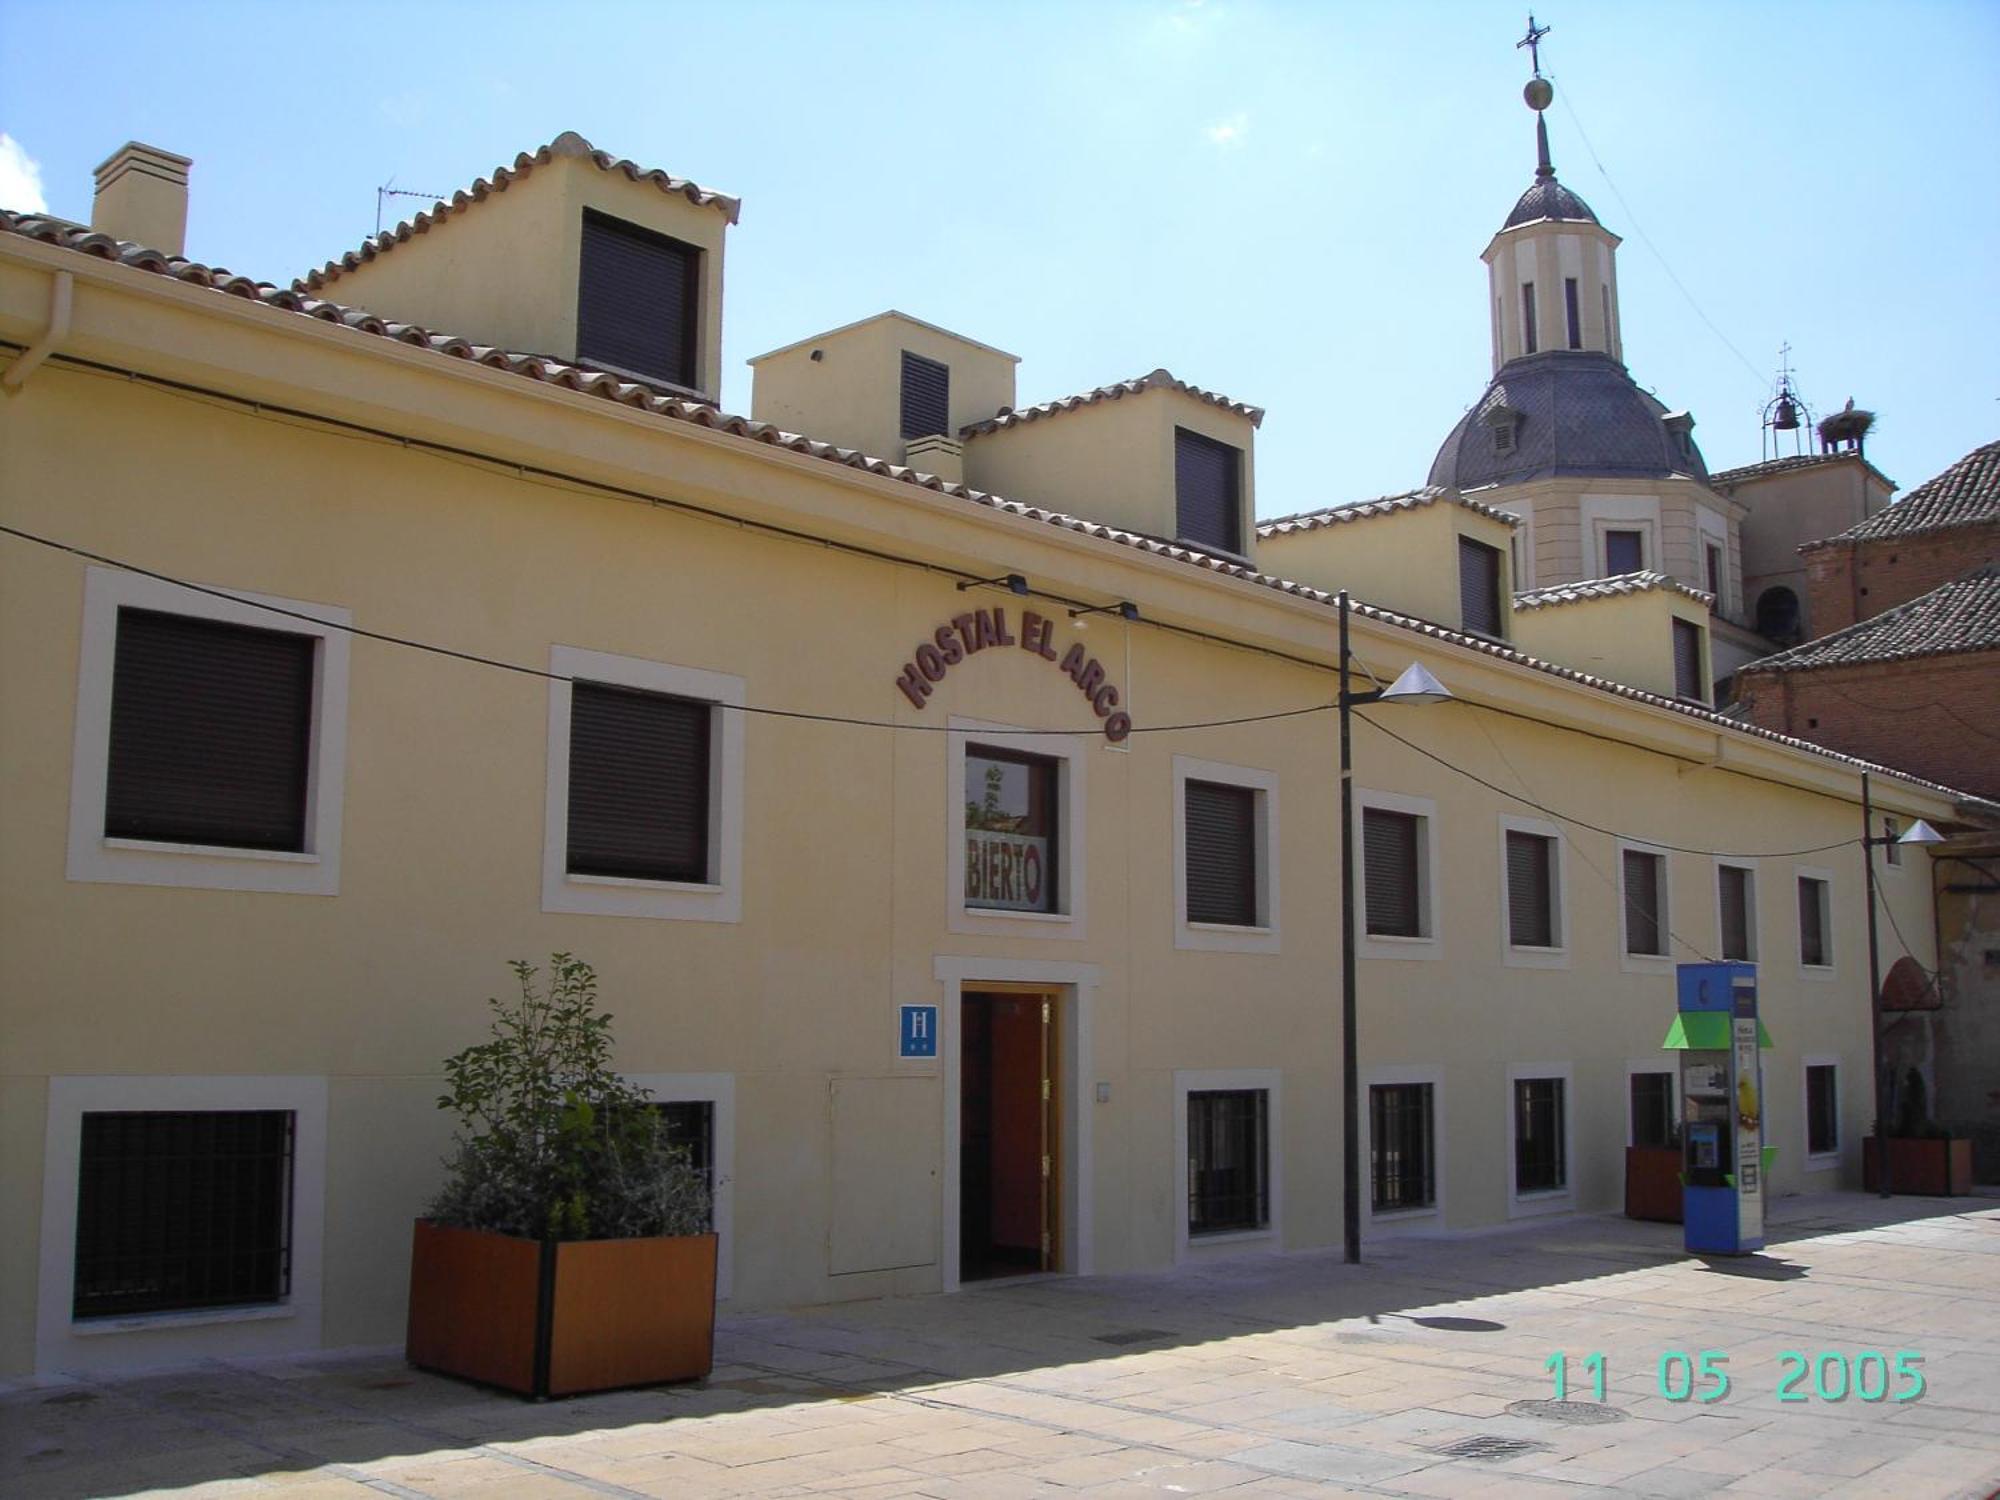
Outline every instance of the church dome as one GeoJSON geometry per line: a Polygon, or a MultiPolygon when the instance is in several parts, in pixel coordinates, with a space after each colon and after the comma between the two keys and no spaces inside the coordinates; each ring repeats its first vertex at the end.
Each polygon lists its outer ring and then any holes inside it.
{"type": "Polygon", "coordinates": [[[1506,485],[1553,477],[1651,478],[1686,475],[1705,485],[1709,478],[1686,414],[1673,414],[1635,384],[1622,364],[1602,352],[1562,350],[1524,356],[1507,362],[1495,375],[1480,399],[1451,430],[1432,464],[1427,483],[1467,491],[1486,485],[1506,485]]]}
{"type": "Polygon", "coordinates": [[[1545,176],[1538,173],[1537,179],[1519,199],[1502,226],[1506,229],[1541,220],[1578,221],[1598,224],[1598,218],[1580,196],[1560,183],[1551,172],[1545,176]]]}

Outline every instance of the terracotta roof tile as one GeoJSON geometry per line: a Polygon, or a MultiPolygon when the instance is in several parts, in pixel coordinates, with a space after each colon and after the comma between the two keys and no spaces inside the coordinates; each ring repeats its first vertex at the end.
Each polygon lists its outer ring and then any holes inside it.
{"type": "Polygon", "coordinates": [[[1726,489],[1747,481],[1775,474],[1847,462],[1859,463],[1873,474],[1884,486],[1893,491],[1896,483],[1857,454],[1849,452],[1789,456],[1738,467],[1711,474],[1712,487],[1726,489]]]}
{"type": "Polygon", "coordinates": [[[1254,427],[1261,426],[1265,410],[1179,380],[1161,367],[1144,376],[1100,387],[1086,393],[1061,398],[1030,407],[1002,412],[993,417],[961,427],[961,437],[978,436],[1155,389],[1172,389],[1248,418],[1254,427]]]}
{"type": "Polygon", "coordinates": [[[1437,486],[1428,486],[1398,494],[1280,517],[1258,523],[1257,535],[1262,538],[1305,532],[1377,516],[1408,511],[1445,500],[1478,514],[1514,526],[1522,524],[1517,516],[1466,497],[1456,491],[1437,486]]]}
{"type": "Polygon", "coordinates": [[[1930,532],[2000,522],[2000,440],[1977,448],[1936,476],[1866,520],[1833,537],[1805,544],[1801,551],[1831,545],[1910,536],[1930,532]]]}
{"type": "Polygon", "coordinates": [[[708,190],[658,169],[649,169],[597,149],[577,132],[566,131],[535,152],[518,154],[511,167],[503,166],[428,210],[378,235],[293,283],[296,290],[318,291],[348,271],[353,270],[436,226],[451,216],[527,177],[534,169],[559,158],[588,159],[601,171],[621,174],[631,181],[650,181],[665,193],[681,195],[694,204],[719,208],[733,225],[740,219],[740,199],[708,190]]]}
{"type": "Polygon", "coordinates": [[[2000,564],[1990,564],[1879,615],[1743,667],[1742,673],[1798,671],[2000,649],[2000,564]]]}
{"type": "MultiPolygon", "coordinates": [[[[536,355],[504,351],[309,296],[99,234],[64,219],[0,211],[0,234],[16,235],[344,327],[363,335],[388,339],[606,399],[671,420],[689,423],[898,481],[994,510],[1092,537],[1321,605],[1334,605],[1335,594],[1260,572],[1243,563],[1171,542],[1000,497],[850,449],[785,432],[771,424],[723,413],[708,405],[655,392],[646,386],[536,355]]],[[[1954,788],[1729,718],[1713,711],[1539,659],[1505,645],[1356,600],[1353,613],[1375,621],[1706,724],[1852,766],[1879,770],[1961,802],[1977,800],[1954,788]]]]}
{"type": "Polygon", "coordinates": [[[1694,588],[1657,571],[1643,570],[1638,572],[1517,592],[1512,596],[1515,610],[1532,610],[1589,600],[1640,594],[1657,590],[1671,591],[1696,601],[1706,608],[1713,608],[1714,595],[1694,588]]]}

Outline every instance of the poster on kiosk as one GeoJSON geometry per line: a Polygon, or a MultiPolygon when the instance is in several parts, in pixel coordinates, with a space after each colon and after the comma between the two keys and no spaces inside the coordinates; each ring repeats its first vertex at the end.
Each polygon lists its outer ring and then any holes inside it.
{"type": "Polygon", "coordinates": [[[1760,1053],[1772,1043],[1758,1016],[1756,968],[1749,963],[1705,963],[1677,965],[1678,1010],[1663,1047],[1680,1052],[1679,1109],[1683,1147],[1683,1199],[1686,1250],[1702,1254],[1741,1254],[1763,1249],[1767,1178],[1774,1150],[1763,1144],[1764,1095],[1760,1053]]]}

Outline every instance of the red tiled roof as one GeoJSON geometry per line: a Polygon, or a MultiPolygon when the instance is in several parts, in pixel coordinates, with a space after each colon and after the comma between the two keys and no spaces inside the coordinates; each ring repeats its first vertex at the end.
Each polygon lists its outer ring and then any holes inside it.
{"type": "Polygon", "coordinates": [[[1257,535],[1262,538],[1305,532],[1377,516],[1412,510],[1445,500],[1481,515],[1516,527],[1521,524],[1519,517],[1467,497],[1456,491],[1439,486],[1428,486],[1402,493],[1280,517],[1257,523],[1257,535]]]}
{"type": "Polygon", "coordinates": [[[1663,573],[1650,570],[1522,591],[1513,594],[1514,607],[1518,610],[1530,610],[1595,599],[1632,595],[1663,589],[1680,594],[1710,609],[1714,603],[1714,595],[1686,585],[1663,573]]]}
{"type": "Polygon", "coordinates": [[[1742,673],[1795,671],[1893,661],[2000,649],[2000,564],[1990,564],[1883,613],[1740,668],[1742,673]]]}
{"type": "Polygon", "coordinates": [[[1803,545],[1801,551],[1832,545],[1902,537],[2000,521],[2000,440],[1978,448],[1872,516],[1838,535],[1803,545]]]}
{"type": "Polygon", "coordinates": [[[1171,389],[1245,417],[1255,426],[1261,426],[1265,410],[1179,380],[1162,367],[1144,376],[1100,387],[1089,392],[1057,399],[1030,407],[1007,411],[961,428],[961,437],[973,437],[1024,424],[1155,389],[1171,389]]]}
{"type": "Polygon", "coordinates": [[[1788,456],[1718,472],[1711,475],[1711,484],[1713,488],[1728,489],[1744,482],[1776,474],[1846,462],[1858,462],[1887,488],[1893,492],[1896,483],[1857,453],[1844,452],[1788,456]]]}
{"type": "Polygon", "coordinates": [[[706,189],[658,169],[649,169],[597,149],[578,133],[567,130],[535,152],[518,154],[511,167],[503,166],[425,212],[378,235],[293,283],[296,290],[319,291],[347,271],[351,271],[415,237],[422,235],[451,216],[527,177],[534,169],[559,158],[590,160],[599,170],[624,175],[629,181],[650,181],[665,193],[681,195],[694,204],[719,208],[733,226],[740,219],[740,199],[706,189]]]}

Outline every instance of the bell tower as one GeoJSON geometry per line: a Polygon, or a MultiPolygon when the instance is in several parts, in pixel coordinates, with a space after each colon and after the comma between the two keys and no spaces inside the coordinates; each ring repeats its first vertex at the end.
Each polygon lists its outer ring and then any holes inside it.
{"type": "Polygon", "coordinates": [[[1524,100],[1536,116],[1537,164],[1535,177],[1481,257],[1489,268],[1489,299],[1494,371],[1517,358],[1557,351],[1595,351],[1623,363],[1615,261],[1619,237],[1603,228],[1586,202],[1558,181],[1551,161],[1545,114],[1555,92],[1539,68],[1539,45],[1551,28],[1537,26],[1530,14],[1527,34],[1516,46],[1530,49],[1533,73],[1524,90],[1524,100]]]}

